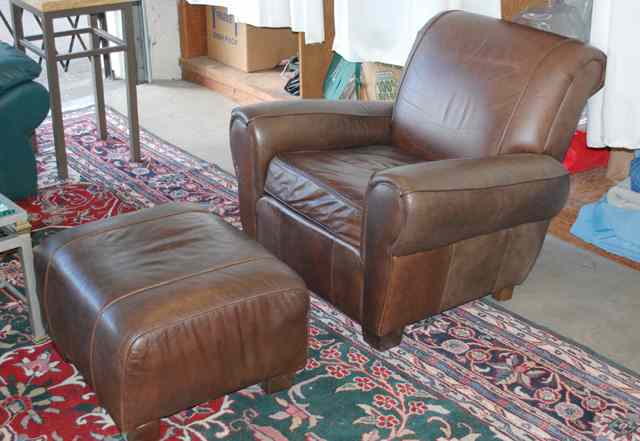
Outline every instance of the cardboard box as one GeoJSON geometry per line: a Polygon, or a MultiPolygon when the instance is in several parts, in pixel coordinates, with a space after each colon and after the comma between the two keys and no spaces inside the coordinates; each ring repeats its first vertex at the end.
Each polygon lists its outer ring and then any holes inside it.
{"type": "Polygon", "coordinates": [[[397,94],[402,74],[402,67],[379,63],[363,63],[361,71],[361,81],[362,85],[360,99],[367,100],[394,101],[397,94]]]}
{"type": "Polygon", "coordinates": [[[287,28],[260,28],[236,22],[234,16],[228,14],[226,8],[215,6],[207,8],[207,35],[208,57],[244,71],[249,72],[271,69],[280,64],[282,60],[298,54],[298,40],[297,35],[287,28]]]}

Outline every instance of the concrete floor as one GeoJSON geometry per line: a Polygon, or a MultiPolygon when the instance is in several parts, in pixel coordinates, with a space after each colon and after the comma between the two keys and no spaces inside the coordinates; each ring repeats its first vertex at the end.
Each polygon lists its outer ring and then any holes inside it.
{"type": "MultiPolygon", "coordinates": [[[[139,115],[141,126],[163,139],[184,149],[193,154],[210,162],[214,162],[227,171],[233,172],[233,166],[229,149],[229,123],[231,110],[237,105],[231,100],[192,83],[181,81],[159,81],[152,84],[139,85],[138,90],[139,115]]],[[[114,81],[108,80],[105,84],[105,100],[107,105],[125,114],[127,113],[126,89],[123,81],[114,81]]],[[[68,110],[93,104],[93,97],[86,94],[93,93],[91,88],[85,88],[85,95],[65,100],[63,107],[68,110]]]]}
{"type": "Polygon", "coordinates": [[[539,259],[526,282],[515,290],[513,300],[499,304],[533,322],[546,327],[561,335],[565,336],[626,367],[640,373],[640,273],[634,270],[548,235],[539,259]]]}
{"type": "MultiPolygon", "coordinates": [[[[639,373],[640,370],[640,273],[549,236],[534,270],[526,282],[517,289],[513,300],[500,305],[579,343],[639,373]]],[[[148,130],[194,154],[220,165],[227,170],[233,170],[228,144],[228,125],[230,113],[235,104],[227,99],[198,86],[179,81],[139,86],[139,96],[141,123],[148,130]]],[[[125,89],[116,82],[108,86],[107,103],[122,112],[126,111],[125,89]]],[[[71,101],[70,106],[88,105],[92,101],[88,98],[71,101]]]]}

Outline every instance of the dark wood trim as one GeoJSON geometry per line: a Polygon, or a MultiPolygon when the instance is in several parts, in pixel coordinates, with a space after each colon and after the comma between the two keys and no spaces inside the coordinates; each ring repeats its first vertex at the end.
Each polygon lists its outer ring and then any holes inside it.
{"type": "Polygon", "coordinates": [[[178,4],[179,21],[181,53],[181,58],[186,59],[207,55],[207,47],[206,28],[207,24],[206,15],[206,7],[199,5],[191,5],[184,0],[180,0],[178,4]]]}
{"type": "Polygon", "coordinates": [[[301,94],[302,98],[323,98],[323,85],[333,54],[332,50],[335,34],[334,9],[334,0],[324,0],[325,41],[323,43],[306,45],[304,41],[304,33],[299,33],[299,51],[301,71],[301,94]]]}

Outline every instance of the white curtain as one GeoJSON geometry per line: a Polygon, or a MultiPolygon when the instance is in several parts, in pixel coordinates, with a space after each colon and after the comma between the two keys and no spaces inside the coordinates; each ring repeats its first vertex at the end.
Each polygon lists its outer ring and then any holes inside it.
{"type": "Polygon", "coordinates": [[[591,37],[591,43],[607,53],[608,59],[605,88],[590,100],[588,111],[588,145],[594,147],[622,147],[640,150],[640,0],[594,0],[591,37]]]}
{"type": "Polygon", "coordinates": [[[397,65],[404,65],[418,32],[427,21],[440,12],[451,9],[460,9],[496,17],[501,17],[501,0],[496,0],[335,0],[335,13],[336,35],[333,49],[348,60],[355,62],[380,62],[397,65]]]}
{"type": "Polygon", "coordinates": [[[235,15],[236,21],[259,27],[289,27],[295,32],[305,32],[305,42],[308,44],[324,42],[324,9],[322,0],[187,0],[190,4],[218,6],[227,7],[229,14],[235,15]]]}

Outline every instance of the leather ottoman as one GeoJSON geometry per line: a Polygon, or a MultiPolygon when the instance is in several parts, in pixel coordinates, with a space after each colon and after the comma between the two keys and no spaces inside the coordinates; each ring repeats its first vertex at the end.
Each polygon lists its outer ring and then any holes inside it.
{"type": "Polygon", "coordinates": [[[259,382],[268,394],[289,387],[296,371],[304,366],[307,354],[307,322],[309,295],[303,281],[284,264],[247,236],[198,206],[186,204],[168,204],[68,230],[47,239],[35,251],[41,304],[50,335],[62,355],[76,365],[121,430],[128,433],[128,439],[155,439],[159,433],[159,419],[196,405],[259,382]]]}

